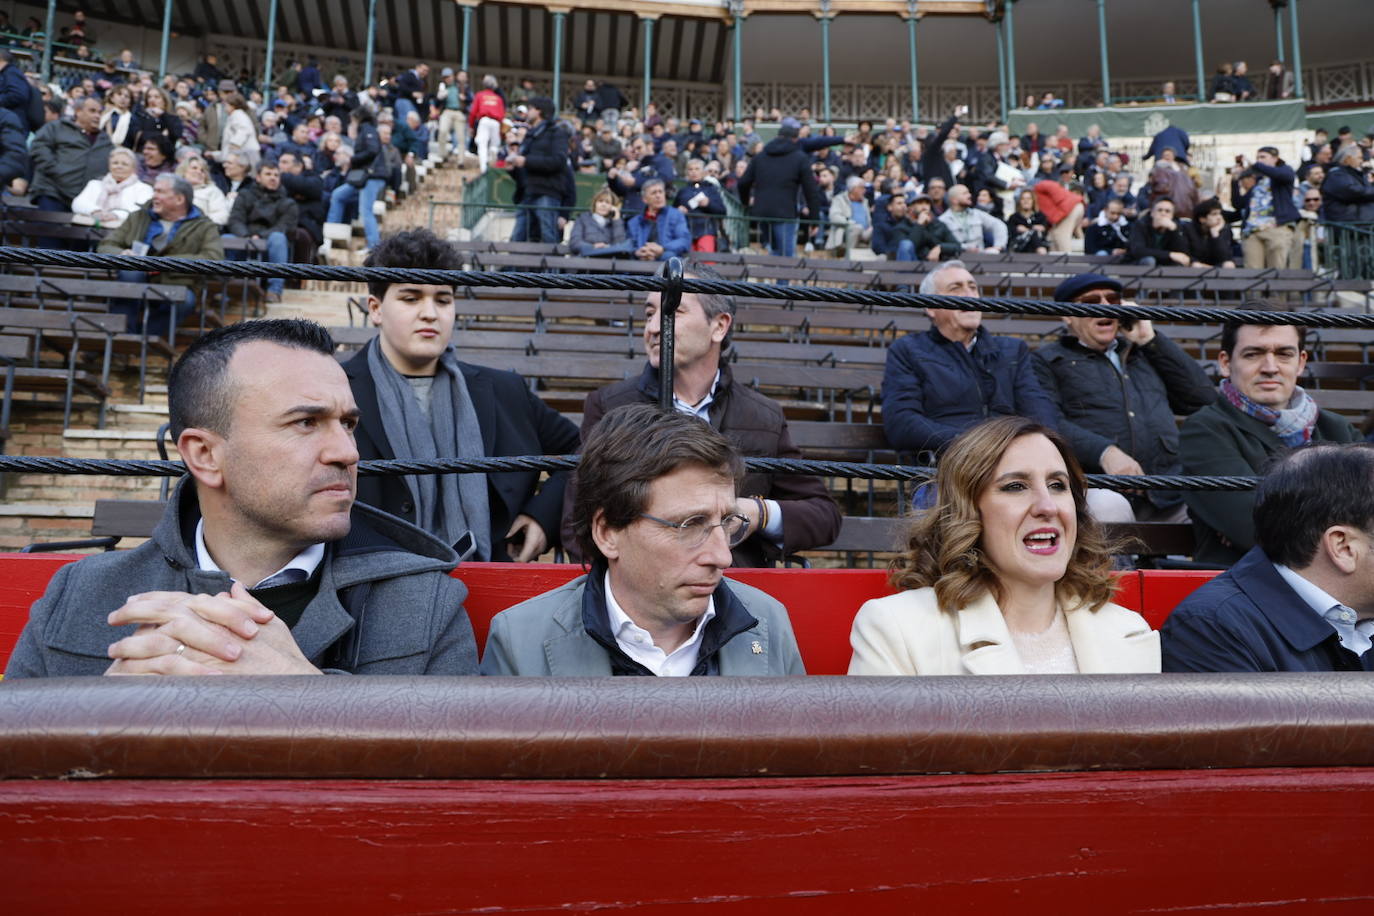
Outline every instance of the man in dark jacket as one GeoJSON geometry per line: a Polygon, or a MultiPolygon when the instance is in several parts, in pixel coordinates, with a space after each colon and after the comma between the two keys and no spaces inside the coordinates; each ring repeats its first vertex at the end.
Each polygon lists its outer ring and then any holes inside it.
{"type": "Polygon", "coordinates": [[[1369,548],[1374,525],[1374,450],[1366,446],[1318,446],[1291,452],[1265,474],[1254,494],[1254,525],[1258,543],[1234,567],[1193,592],[1170,614],[1161,632],[1163,671],[1209,672],[1334,671],[1374,671],[1371,637],[1374,633],[1374,551],[1369,548]]]}
{"type": "Polygon", "coordinates": [[[32,124],[28,115],[32,93],[37,91],[29,82],[12,53],[7,49],[0,49],[0,108],[14,113],[29,130],[37,129],[37,125],[32,124]]]}
{"type": "Polygon", "coordinates": [[[1363,153],[1358,146],[1349,145],[1338,153],[1336,165],[1330,168],[1321,187],[1324,204],[1324,218],[1332,222],[1374,222],[1374,171],[1363,169],[1364,161],[1363,153]]]}
{"type": "Polygon", "coordinates": [[[1237,211],[1242,234],[1242,248],[1245,268],[1286,268],[1293,243],[1295,225],[1299,218],[1297,206],[1293,199],[1295,172],[1279,156],[1276,147],[1263,147],[1258,152],[1254,164],[1236,173],[1232,183],[1232,204],[1237,211]]]}
{"type": "Polygon", "coordinates": [[[621,215],[626,222],[643,210],[642,189],[647,182],[657,179],[664,182],[666,190],[670,193],[677,175],[669,163],[653,153],[652,144],[641,137],[632,141],[629,154],[630,160],[624,169],[612,168],[607,171],[607,184],[622,200],[621,215]]]}
{"type": "Polygon", "coordinates": [[[1126,258],[1127,263],[1151,266],[1173,264],[1188,266],[1192,261],[1185,234],[1174,217],[1175,209],[1173,202],[1165,198],[1156,201],[1147,212],[1141,214],[1131,225],[1126,258]]]}
{"type": "Polygon", "coordinates": [[[944,144],[957,135],[959,116],[968,110],[962,105],[942,123],[925,139],[921,158],[922,174],[927,186],[932,179],[939,178],[947,189],[956,183],[956,176],[952,173],[944,152],[944,144]]]}
{"type": "MultiPolygon", "coordinates": [[[[1314,442],[1359,442],[1359,435],[1346,419],[1330,411],[1321,410],[1297,382],[1306,365],[1305,329],[1289,325],[1248,325],[1230,321],[1223,326],[1218,363],[1223,378],[1220,397],[1188,418],[1180,431],[1180,458],[1184,474],[1252,476],[1263,472],[1276,456],[1314,442]]],[[[1195,560],[1225,567],[1239,560],[1256,543],[1252,519],[1253,491],[1200,491],[1184,494],[1195,529],[1195,560]]]]}
{"type": "Polygon", "coordinates": [[[179,484],[151,540],[132,550],[95,555],[62,568],[34,607],[6,670],[9,677],[121,674],[476,674],[476,646],[464,608],[465,587],[448,575],[458,560],[451,549],[400,519],[354,504],[358,451],[352,438],[357,411],[327,331],[309,321],[247,321],[214,330],[191,344],[168,377],[170,425],[191,478],[179,484]]]}
{"type": "MultiPolygon", "coordinates": [[[[674,406],[678,411],[698,416],[727,438],[744,457],[800,458],[781,408],[769,398],[733,378],[729,363],[720,358],[728,345],[735,304],[728,296],[684,294],[675,319],[674,377],[674,406]]],[[[733,547],[735,567],[769,566],[798,551],[825,547],[838,535],[842,516],[821,480],[815,476],[784,474],[747,474],[740,484],[734,511],[750,520],[747,538],[733,547]]],[[[615,383],[589,394],[584,405],[582,431],[584,443],[602,416],[622,405],[659,402],[660,321],[658,292],[647,296],[644,334],[648,363],[639,377],[615,383]]],[[[563,543],[572,552],[576,547],[572,516],[576,483],[575,477],[565,498],[563,543]]],[[[693,263],[686,268],[687,277],[720,281],[720,276],[708,266],[693,263]]]]}
{"type": "MultiPolygon", "coordinates": [[[[173,174],[163,174],[156,179],[152,199],[147,206],[135,211],[98,245],[98,254],[140,254],[198,259],[224,260],[224,251],[218,227],[193,204],[194,191],[187,181],[173,174]]],[[[188,275],[161,275],[122,270],[117,273],[119,281],[139,283],[155,282],[186,287],[184,307],[151,298],[146,303],[151,330],[155,333],[164,327],[168,328],[167,341],[174,341],[174,330],[195,307],[202,279],[188,275]]],[[[142,333],[145,327],[143,301],[115,299],[110,304],[110,312],[127,315],[130,333],[142,333]]]]}
{"type": "Polygon", "coordinates": [[[323,242],[322,227],[325,215],[325,207],[323,181],[319,175],[307,172],[299,156],[289,152],[284,152],[277,158],[283,192],[296,203],[298,211],[298,230],[304,230],[312,244],[317,247],[323,242]]]}
{"type": "Polygon", "coordinates": [[[705,165],[699,158],[688,161],[686,172],[686,183],[678,191],[673,203],[686,217],[692,238],[692,249],[698,251],[717,252],[718,220],[727,214],[718,184],[705,180],[705,165]]]}
{"type": "MultiPolygon", "coordinates": [[[[982,312],[953,309],[927,309],[932,327],[923,333],[912,332],[895,342],[887,354],[882,391],[884,429],[889,443],[901,453],[941,452],[959,433],[988,418],[1012,415],[1026,416],[1052,428],[1056,426],[1056,410],[1038,383],[1026,343],[1016,338],[994,336],[981,329],[982,312]]],[[[923,278],[921,294],[979,297],[978,283],[959,260],[943,262],[923,278]]]]}
{"type": "Polygon", "coordinates": [[[798,197],[800,192],[808,213],[818,220],[822,212],[819,190],[807,156],[798,146],[799,128],[792,119],[787,119],[774,139],[766,144],[762,154],[752,159],[738,185],[739,198],[749,209],[750,215],[771,220],[762,224],[763,237],[767,239],[769,252],[775,256],[794,257],[798,228],[798,197]]]}
{"type": "MultiPolygon", "coordinates": [[[[553,119],[554,109],[551,99],[536,97],[530,100],[528,113],[529,125],[519,151],[509,162],[517,187],[517,196],[523,206],[531,208],[526,225],[538,232],[529,239],[551,245],[561,241],[558,223],[564,188],[564,174],[569,164],[569,137],[561,124],[553,119]]],[[[523,241],[527,239],[513,237],[511,241],[523,241]]]]}
{"type": "MultiPolygon", "coordinates": [[[[1115,318],[1064,318],[1067,330],[1058,340],[1035,351],[1037,376],[1061,414],[1060,430],[1070,442],[1085,472],[1123,475],[1180,474],[1179,437],[1175,416],[1193,413],[1215,400],[1215,391],[1197,362],[1144,319],[1125,326],[1115,318]]],[[[1081,274],[1065,280],[1055,291],[1055,301],[1065,302],[1121,304],[1121,283],[1099,274],[1081,274]]],[[[1179,493],[1154,490],[1129,497],[1138,521],[1183,521],[1187,516],[1179,493]]]]}
{"type": "Polygon", "coordinates": [[[0,109],[0,188],[7,189],[19,197],[27,193],[32,168],[28,151],[28,128],[14,112],[0,109]]]}
{"type": "MultiPolygon", "coordinates": [[[[371,281],[368,301],[373,323],[382,333],[343,365],[360,411],[356,440],[362,459],[561,455],[576,451],[578,428],[542,402],[519,375],[458,361],[450,344],[454,330],[454,288],[449,286],[371,281]]],[[[552,474],[541,488],[539,472],[512,472],[487,474],[362,478],[358,500],[414,522],[457,548],[461,556],[482,560],[531,562],[557,543],[566,474],[552,474]]],[[[368,267],[460,269],[461,261],[455,249],[426,230],[411,230],[385,238],[366,259],[368,267]]]]}
{"type": "Polygon", "coordinates": [[[35,205],[44,210],[70,213],[71,202],[84,188],[88,182],[103,177],[108,169],[108,157],[113,147],[109,136],[98,128],[102,107],[98,99],[89,96],[78,104],[73,118],[51,121],[37,131],[31,141],[30,150],[34,173],[29,190],[35,205]]]}
{"type": "MultiPolygon", "coordinates": [[[[291,243],[299,218],[299,209],[296,203],[282,188],[281,173],[275,162],[265,160],[258,165],[255,184],[240,190],[234,202],[226,227],[225,237],[235,237],[266,241],[267,260],[272,263],[290,263],[291,243]]],[[[267,281],[268,300],[280,302],[284,284],[284,278],[272,278],[267,281]]]]}

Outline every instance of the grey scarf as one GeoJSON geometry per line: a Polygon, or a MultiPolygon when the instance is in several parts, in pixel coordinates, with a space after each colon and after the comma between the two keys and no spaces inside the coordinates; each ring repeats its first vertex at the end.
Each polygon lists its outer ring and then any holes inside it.
{"type": "MultiPolygon", "coordinates": [[[[396,456],[418,459],[453,457],[468,459],[483,457],[484,447],[476,414],[452,346],[441,355],[431,394],[429,416],[425,416],[409,383],[383,356],[379,340],[375,339],[368,346],[368,363],[376,388],[384,432],[396,456]]],[[[416,524],[452,545],[470,531],[477,545],[472,560],[485,561],[491,558],[490,515],[486,474],[446,474],[442,475],[411,475],[403,477],[416,505],[416,524]]]]}

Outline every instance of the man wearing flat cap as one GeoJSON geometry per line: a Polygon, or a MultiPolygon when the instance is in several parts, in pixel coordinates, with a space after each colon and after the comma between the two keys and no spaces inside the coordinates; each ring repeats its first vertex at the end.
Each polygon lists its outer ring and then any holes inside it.
{"type": "MultiPolygon", "coordinates": [[[[1145,319],[1128,322],[1098,317],[1063,317],[1066,328],[1061,337],[1035,351],[1035,368],[1042,387],[1057,405],[1061,415],[1060,432],[1068,438],[1086,472],[1123,475],[1180,474],[1179,435],[1175,416],[1193,413],[1215,400],[1216,392],[1198,363],[1145,319]]],[[[1120,304],[1122,287],[1116,279],[1088,272],[1066,279],[1055,291],[1056,302],[1120,304]]],[[[1179,493],[1155,490],[1129,496],[1137,521],[1182,521],[1188,518],[1179,493]]]]}

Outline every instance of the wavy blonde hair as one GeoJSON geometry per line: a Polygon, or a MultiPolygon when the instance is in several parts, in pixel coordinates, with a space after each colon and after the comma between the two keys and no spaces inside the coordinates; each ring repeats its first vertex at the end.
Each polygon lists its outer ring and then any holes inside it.
{"type": "Polygon", "coordinates": [[[974,426],[954,440],[940,460],[935,480],[938,493],[935,505],[915,517],[908,531],[906,550],[889,564],[889,581],[897,589],[934,588],[940,608],[953,614],[990,592],[1000,600],[1001,584],[985,558],[981,544],[983,529],[978,502],[992,482],[1000,460],[1014,441],[1028,435],[1043,435],[1056,447],[1065,462],[1076,509],[1077,535],[1064,577],[1055,584],[1056,599],[1064,606],[1086,605],[1094,611],[1113,598],[1116,588],[1111,572],[1113,547],[1086,509],[1086,478],[1068,443],[1057,433],[1026,418],[1013,416],[990,420],[974,426]]]}

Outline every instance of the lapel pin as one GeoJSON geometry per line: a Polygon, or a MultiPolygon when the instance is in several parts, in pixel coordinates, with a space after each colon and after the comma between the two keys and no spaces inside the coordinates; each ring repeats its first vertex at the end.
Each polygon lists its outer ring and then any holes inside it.
{"type": "Polygon", "coordinates": [[[760,642],[756,640],[751,643],[751,650],[753,654],[758,655],[763,654],[763,650],[760,642]]]}

